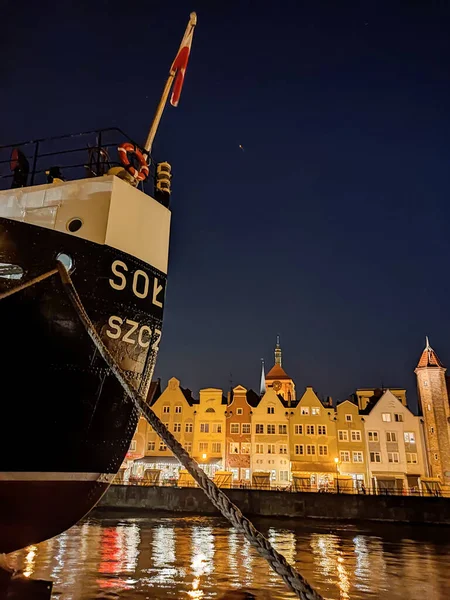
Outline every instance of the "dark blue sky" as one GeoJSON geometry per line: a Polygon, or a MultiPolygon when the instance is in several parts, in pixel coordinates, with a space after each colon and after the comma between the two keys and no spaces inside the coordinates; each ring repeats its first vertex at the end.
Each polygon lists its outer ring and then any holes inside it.
{"type": "Polygon", "coordinates": [[[318,393],[342,400],[357,387],[387,385],[407,387],[412,400],[415,396],[414,368],[427,334],[444,363],[450,364],[449,276],[450,54],[450,4],[443,2],[410,1],[334,2],[169,1],[132,4],[110,0],[27,2],[4,1],[3,17],[0,108],[2,116],[1,143],[117,124],[143,143],[163,84],[192,9],[199,13],[192,54],[179,107],[167,109],[154,148],[156,158],[173,164],[173,224],[165,326],[156,374],[164,380],[176,375],[187,388],[228,387],[231,371],[233,383],[257,388],[261,356],[271,367],[276,333],[281,334],[285,370],[295,378],[298,392],[312,384],[318,393]]]}

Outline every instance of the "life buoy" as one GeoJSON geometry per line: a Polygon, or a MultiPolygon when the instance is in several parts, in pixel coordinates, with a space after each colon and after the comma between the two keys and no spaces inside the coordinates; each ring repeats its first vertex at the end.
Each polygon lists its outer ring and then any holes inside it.
{"type": "Polygon", "coordinates": [[[136,146],[129,142],[125,142],[118,147],[119,156],[122,164],[129,173],[133,177],[139,181],[143,181],[149,176],[149,167],[145,158],[141,151],[136,146]],[[139,164],[139,169],[136,169],[131,163],[128,156],[128,152],[134,154],[138,160],[139,164]]]}

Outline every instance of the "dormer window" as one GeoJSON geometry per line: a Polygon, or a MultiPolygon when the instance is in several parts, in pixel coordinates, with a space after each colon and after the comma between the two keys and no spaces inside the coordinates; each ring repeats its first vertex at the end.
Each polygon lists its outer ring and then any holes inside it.
{"type": "Polygon", "coordinates": [[[267,409],[267,414],[274,414],[275,410],[274,412],[274,407],[272,406],[268,406],[267,409]]]}

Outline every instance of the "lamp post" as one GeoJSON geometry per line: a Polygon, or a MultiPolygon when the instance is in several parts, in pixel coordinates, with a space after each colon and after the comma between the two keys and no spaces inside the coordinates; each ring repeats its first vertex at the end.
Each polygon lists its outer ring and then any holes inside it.
{"type": "Polygon", "coordinates": [[[339,477],[338,479],[339,472],[338,463],[339,465],[339,460],[337,457],[334,459],[336,466],[336,490],[338,494],[340,493],[339,484],[339,477]]]}

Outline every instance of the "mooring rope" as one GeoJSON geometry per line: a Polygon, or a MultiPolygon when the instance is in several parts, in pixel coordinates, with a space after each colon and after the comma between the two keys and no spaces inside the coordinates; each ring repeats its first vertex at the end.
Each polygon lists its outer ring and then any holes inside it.
{"type": "MultiPolygon", "coordinates": [[[[235,528],[242,533],[250,543],[297,596],[303,600],[323,600],[322,596],[315,591],[303,577],[286,561],[285,557],[276,551],[269,542],[242,513],[238,507],[215,484],[189,455],[178,441],[159,419],[150,407],[129,382],[99,336],[84,308],[68,272],[63,264],[58,262],[57,270],[60,275],[64,288],[88,334],[93,341],[98,351],[138,410],[142,412],[146,419],[183,466],[190,474],[205,493],[212,503],[235,528]]],[[[56,270],[52,270],[40,277],[9,291],[5,294],[0,295],[0,299],[36,283],[54,274],[56,270]]]]}

